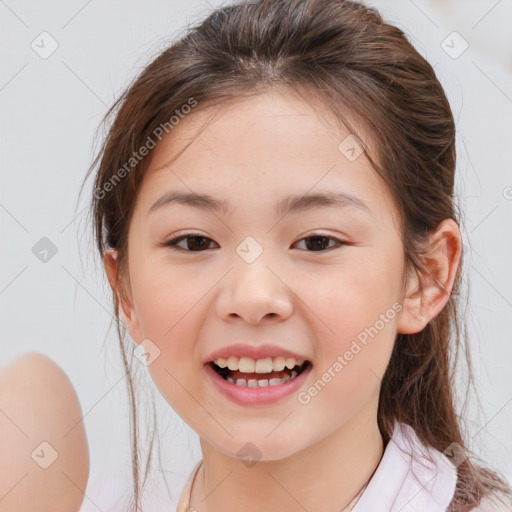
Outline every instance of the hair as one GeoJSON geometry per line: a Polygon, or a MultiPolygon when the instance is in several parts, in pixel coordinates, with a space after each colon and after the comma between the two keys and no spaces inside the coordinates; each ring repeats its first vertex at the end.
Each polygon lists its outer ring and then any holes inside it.
{"type": "MultiPolygon", "coordinates": [[[[161,125],[169,128],[169,116],[182,111],[192,98],[200,105],[222,105],[278,88],[319,100],[362,141],[366,138],[353,125],[354,121],[372,138],[371,151],[365,153],[375,171],[385,180],[400,213],[400,232],[407,272],[416,272],[421,281],[429,272],[422,257],[428,249],[428,236],[445,218],[460,223],[453,196],[456,157],[454,121],[450,105],[431,65],[418,53],[401,30],[383,21],[378,11],[353,0],[265,0],[244,2],[217,9],[165,49],[139,74],[109,109],[102,122],[111,126],[85,178],[97,169],[89,212],[96,246],[102,259],[107,249],[116,249],[120,282],[127,281],[127,246],[128,230],[138,191],[152,157],[135,158],[161,125]]],[[[397,335],[390,360],[381,384],[377,421],[385,444],[390,440],[395,420],[411,425],[422,442],[442,452],[455,442],[469,455],[457,468],[458,480],[449,511],[470,511],[485,497],[512,494],[509,485],[495,472],[475,462],[476,457],[463,439],[463,417],[457,414],[455,378],[461,351],[467,366],[466,402],[470,383],[474,386],[465,319],[460,313],[461,259],[450,296],[443,310],[418,333],[397,335]]],[[[152,450],[150,448],[142,488],[140,484],[136,396],[125,344],[125,331],[120,328],[118,297],[111,287],[118,337],[127,379],[130,404],[133,486],[132,507],[138,511],[152,450]]]]}

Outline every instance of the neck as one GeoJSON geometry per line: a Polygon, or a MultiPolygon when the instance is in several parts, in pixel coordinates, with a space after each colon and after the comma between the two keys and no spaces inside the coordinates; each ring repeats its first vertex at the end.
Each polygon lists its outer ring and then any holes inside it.
{"type": "Polygon", "coordinates": [[[335,431],[329,436],[301,451],[281,460],[261,461],[250,467],[245,466],[242,462],[219,451],[201,438],[203,464],[196,477],[192,491],[190,507],[198,512],[258,512],[262,510],[286,510],[292,512],[302,512],[306,510],[341,511],[350,503],[371,477],[379,463],[384,450],[383,441],[376,420],[369,422],[367,411],[362,410],[348,422],[335,431]]]}

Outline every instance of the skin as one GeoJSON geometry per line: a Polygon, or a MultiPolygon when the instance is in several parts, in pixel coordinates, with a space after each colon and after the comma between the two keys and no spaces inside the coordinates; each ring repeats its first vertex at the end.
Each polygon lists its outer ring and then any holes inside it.
{"type": "Polygon", "coordinates": [[[78,511],[84,498],[89,472],[89,451],[78,398],[69,378],[58,365],[45,355],[30,351],[0,369],[0,501],[0,512],[69,512],[78,511]],[[52,464],[48,465],[54,454],[53,449],[59,454],[52,464]],[[40,443],[48,443],[51,448],[40,443]]]}
{"type": "Polygon", "coordinates": [[[211,118],[212,110],[197,110],[184,119],[153,151],[150,165],[137,198],[128,236],[128,275],[119,275],[115,250],[107,253],[104,261],[110,283],[118,292],[125,324],[136,344],[149,337],[161,352],[148,368],[159,390],[176,412],[199,434],[204,463],[192,491],[191,505],[200,512],[341,510],[371,477],[385,449],[376,419],[380,385],[397,333],[419,332],[447,303],[460,257],[461,241],[458,225],[447,218],[431,236],[432,249],[426,261],[432,273],[424,277],[425,298],[421,302],[416,275],[410,274],[402,291],[405,264],[398,230],[399,216],[386,185],[373,170],[364,154],[351,163],[337,148],[348,134],[331,122],[325,107],[275,90],[218,108],[215,117],[204,129],[204,122],[211,118]],[[236,405],[215,390],[202,370],[202,360],[213,351],[236,342],[271,343],[304,354],[313,364],[312,373],[299,391],[307,390],[348,348],[360,332],[372,325],[398,301],[403,309],[306,405],[299,403],[295,393],[275,405],[251,406],[236,405]],[[287,195],[332,190],[351,192],[370,206],[370,214],[356,208],[323,207],[278,219],[274,213],[275,203],[287,195]],[[228,201],[233,215],[203,211],[181,204],[169,204],[147,216],[149,208],[165,191],[203,192],[228,201]],[[160,244],[172,238],[199,231],[206,239],[203,252],[186,252],[187,240],[181,242],[182,253],[160,244]],[[261,255],[249,265],[236,253],[236,247],[249,235],[264,249],[261,255]],[[323,251],[308,248],[305,238],[319,233],[350,243],[323,251]],[[263,454],[255,466],[247,467],[236,454],[249,441],[263,454]],[[194,142],[177,158],[178,152],[197,136],[194,142]]]}

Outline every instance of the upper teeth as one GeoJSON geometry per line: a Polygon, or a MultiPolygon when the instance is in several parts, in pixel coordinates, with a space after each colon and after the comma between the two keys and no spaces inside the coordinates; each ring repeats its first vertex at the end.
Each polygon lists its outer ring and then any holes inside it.
{"type": "Polygon", "coordinates": [[[231,370],[237,370],[244,373],[269,373],[273,371],[282,371],[285,367],[291,369],[298,365],[302,365],[305,360],[292,358],[287,358],[280,356],[272,358],[271,357],[255,360],[248,357],[243,357],[239,358],[235,356],[231,356],[227,359],[219,358],[213,362],[221,368],[227,367],[231,370]]]}

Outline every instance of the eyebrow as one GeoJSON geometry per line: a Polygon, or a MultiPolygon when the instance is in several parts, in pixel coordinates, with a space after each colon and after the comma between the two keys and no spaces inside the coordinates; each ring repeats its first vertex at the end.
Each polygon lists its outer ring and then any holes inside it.
{"type": "MultiPolygon", "coordinates": [[[[291,213],[297,213],[321,207],[336,207],[341,208],[354,207],[373,215],[367,204],[358,197],[346,192],[336,191],[327,191],[302,195],[292,195],[283,199],[276,205],[275,212],[276,216],[284,216],[291,213]]],[[[208,210],[226,215],[232,213],[229,208],[229,203],[225,200],[219,200],[207,194],[201,194],[189,192],[182,192],[172,191],[166,193],[155,202],[148,210],[147,215],[157,210],[166,205],[173,204],[181,204],[197,208],[203,210],[208,210]]]]}

